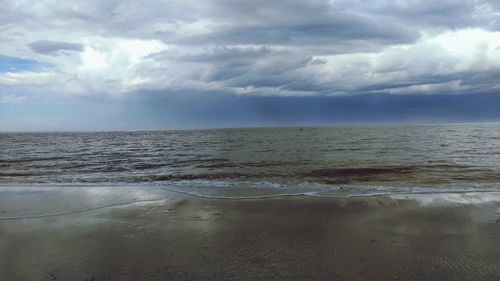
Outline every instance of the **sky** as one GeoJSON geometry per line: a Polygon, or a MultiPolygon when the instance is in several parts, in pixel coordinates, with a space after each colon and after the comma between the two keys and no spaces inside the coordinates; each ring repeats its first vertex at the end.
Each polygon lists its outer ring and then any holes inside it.
{"type": "Polygon", "coordinates": [[[264,0],[188,0],[146,1],[116,0],[54,1],[0,0],[0,131],[177,129],[182,128],[400,123],[467,122],[500,121],[500,1],[474,0],[264,0]]]}

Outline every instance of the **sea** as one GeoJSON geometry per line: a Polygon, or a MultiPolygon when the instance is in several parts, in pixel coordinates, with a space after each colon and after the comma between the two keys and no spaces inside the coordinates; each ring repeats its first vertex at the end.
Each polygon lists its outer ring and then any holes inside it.
{"type": "Polygon", "coordinates": [[[145,187],[214,198],[246,198],[289,195],[307,195],[324,197],[419,193],[500,191],[500,123],[479,124],[360,126],[261,128],[110,132],[0,133],[0,187],[33,188],[56,187],[63,188],[104,186],[109,187],[145,187]]]}

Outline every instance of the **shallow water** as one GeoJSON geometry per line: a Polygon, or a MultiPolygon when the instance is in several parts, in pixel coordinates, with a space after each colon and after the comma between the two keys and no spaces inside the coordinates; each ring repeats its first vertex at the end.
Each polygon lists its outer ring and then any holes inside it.
{"type": "Polygon", "coordinates": [[[309,128],[262,128],[173,131],[59,133],[0,133],[0,184],[6,186],[59,186],[134,185],[160,187],[169,190],[214,197],[245,197],[284,194],[311,194],[323,196],[456,191],[500,191],[500,124],[456,124],[448,125],[309,128]]]}

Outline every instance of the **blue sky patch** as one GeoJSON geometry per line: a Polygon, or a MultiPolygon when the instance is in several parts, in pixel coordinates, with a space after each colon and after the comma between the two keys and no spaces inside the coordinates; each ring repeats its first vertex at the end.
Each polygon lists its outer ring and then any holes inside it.
{"type": "Polygon", "coordinates": [[[47,66],[46,65],[35,60],[8,56],[0,55],[0,72],[13,72],[34,71],[38,71],[47,66]]]}

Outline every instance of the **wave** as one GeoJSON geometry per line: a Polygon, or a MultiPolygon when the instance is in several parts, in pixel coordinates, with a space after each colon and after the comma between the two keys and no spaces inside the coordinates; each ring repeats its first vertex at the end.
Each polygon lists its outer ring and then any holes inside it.
{"type": "Polygon", "coordinates": [[[396,185],[406,184],[412,186],[425,185],[438,186],[456,184],[469,184],[500,183],[500,172],[492,168],[467,165],[441,164],[407,165],[351,167],[325,167],[318,169],[305,170],[305,168],[287,169],[283,169],[277,161],[267,163],[244,163],[254,168],[222,169],[202,169],[197,173],[182,173],[183,169],[178,173],[165,173],[160,171],[150,175],[145,168],[159,166],[163,164],[148,164],[147,166],[125,167],[117,165],[103,165],[92,167],[88,167],[75,171],[64,169],[33,169],[20,171],[8,170],[0,173],[0,183],[6,184],[11,183],[80,183],[84,184],[93,183],[99,184],[110,183],[142,183],[159,182],[174,183],[180,181],[210,180],[235,181],[265,181],[292,185],[298,182],[316,183],[328,185],[358,185],[362,184],[371,185],[391,184],[396,185]],[[274,167],[266,169],[260,169],[266,165],[274,167]]]}
{"type": "Polygon", "coordinates": [[[50,157],[37,157],[25,158],[5,159],[0,159],[0,164],[7,164],[26,163],[30,162],[47,161],[54,161],[66,159],[66,157],[60,156],[54,156],[50,157]]]}
{"type": "Polygon", "coordinates": [[[0,184],[116,184],[175,185],[186,182],[196,184],[202,181],[249,185],[248,182],[264,182],[280,185],[286,189],[301,183],[313,186],[328,186],[334,190],[338,186],[349,188],[353,186],[426,186],[433,187],[491,185],[500,183],[500,174],[498,152],[500,131],[495,126],[470,126],[372,128],[319,128],[298,134],[297,128],[264,130],[258,129],[154,132],[124,132],[71,134],[11,134],[2,139],[2,152],[0,156],[0,184]]]}

